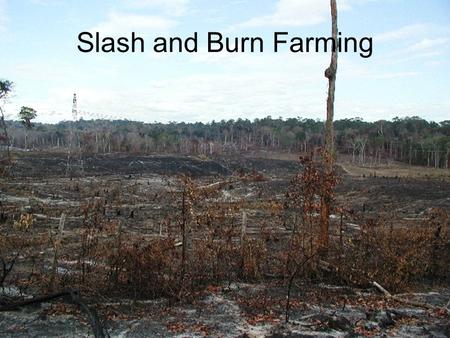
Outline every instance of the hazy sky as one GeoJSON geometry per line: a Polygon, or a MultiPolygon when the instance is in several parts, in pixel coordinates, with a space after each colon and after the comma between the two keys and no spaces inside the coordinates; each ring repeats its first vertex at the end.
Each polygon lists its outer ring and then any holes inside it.
{"type": "MultiPolygon", "coordinates": [[[[14,116],[22,105],[33,106],[38,112],[40,121],[53,122],[71,118],[72,95],[76,91],[83,118],[123,118],[146,121],[203,121],[270,116],[324,118],[328,82],[323,74],[329,62],[329,54],[311,54],[272,53],[269,48],[263,54],[209,54],[205,52],[205,37],[208,31],[220,31],[229,36],[261,36],[270,45],[274,31],[288,31],[291,36],[330,36],[329,0],[91,0],[0,0],[0,77],[15,81],[15,91],[7,110],[9,117],[14,116]],[[83,31],[129,36],[133,30],[148,40],[145,54],[83,54],[77,50],[77,35],[83,31]],[[156,36],[189,36],[199,31],[200,51],[196,54],[153,54],[150,44],[156,36]]],[[[373,120],[416,115],[438,121],[450,118],[450,0],[337,0],[339,5],[339,27],[345,36],[373,36],[373,57],[364,60],[357,54],[340,54],[336,98],[336,118],[357,117],[373,120]]]]}

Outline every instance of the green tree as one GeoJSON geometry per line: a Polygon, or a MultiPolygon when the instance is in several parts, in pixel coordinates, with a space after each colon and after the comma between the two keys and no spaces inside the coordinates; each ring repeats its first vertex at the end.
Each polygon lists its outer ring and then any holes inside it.
{"type": "Polygon", "coordinates": [[[32,129],[33,125],[31,121],[36,118],[37,114],[36,110],[32,108],[23,106],[20,111],[19,114],[19,118],[24,126],[25,126],[25,149],[28,150],[28,142],[27,144],[28,138],[28,131],[32,129]]]}
{"type": "Polygon", "coordinates": [[[12,82],[8,80],[0,80],[0,102],[2,102],[3,103],[12,91],[13,87],[13,82],[12,82]]]}

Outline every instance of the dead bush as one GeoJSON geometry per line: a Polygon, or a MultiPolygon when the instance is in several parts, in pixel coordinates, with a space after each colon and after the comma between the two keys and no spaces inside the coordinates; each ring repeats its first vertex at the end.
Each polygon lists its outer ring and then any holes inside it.
{"type": "Polygon", "coordinates": [[[108,282],[108,289],[120,296],[128,295],[134,298],[142,298],[171,297],[176,294],[180,268],[180,256],[176,249],[174,240],[170,238],[157,238],[147,242],[129,240],[117,252],[112,248],[106,252],[111,252],[106,258],[107,264],[106,275],[108,282]]]}
{"type": "Polygon", "coordinates": [[[377,281],[391,291],[402,291],[416,283],[445,281],[450,279],[450,274],[448,268],[450,264],[449,226],[448,217],[443,210],[434,210],[422,224],[417,226],[395,228],[383,223],[363,226],[359,234],[353,238],[348,238],[343,248],[334,264],[339,267],[340,276],[349,283],[366,286],[370,281],[377,281]]]}

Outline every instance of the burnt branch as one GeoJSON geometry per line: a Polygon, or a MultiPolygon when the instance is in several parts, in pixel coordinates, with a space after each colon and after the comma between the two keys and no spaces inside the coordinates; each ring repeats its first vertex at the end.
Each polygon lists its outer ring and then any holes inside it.
{"type": "Polygon", "coordinates": [[[36,297],[32,299],[9,304],[0,307],[0,312],[11,311],[16,311],[23,307],[41,303],[48,302],[61,298],[65,302],[71,304],[77,305],[87,316],[95,337],[98,338],[104,338],[109,336],[102,324],[99,317],[97,313],[94,309],[88,307],[85,303],[80,296],[78,291],[72,290],[63,291],[44,296],[36,297]]]}

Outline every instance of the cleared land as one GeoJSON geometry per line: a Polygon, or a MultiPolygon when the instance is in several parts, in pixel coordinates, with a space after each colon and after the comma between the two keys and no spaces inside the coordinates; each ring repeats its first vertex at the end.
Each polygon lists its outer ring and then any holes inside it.
{"type": "MultiPolygon", "coordinates": [[[[130,286],[124,294],[110,293],[108,298],[82,289],[105,319],[111,335],[119,337],[168,336],[309,336],[378,335],[387,334],[405,337],[424,335],[439,337],[449,335],[447,302],[450,296],[447,282],[433,283],[426,281],[419,285],[408,287],[402,297],[407,300],[425,302],[430,308],[406,304],[386,298],[373,288],[330,284],[331,280],[325,276],[314,283],[299,281],[293,284],[290,323],[284,324],[286,293],[286,281],[275,276],[273,267],[277,265],[279,248],[288,246],[293,227],[277,210],[284,203],[291,178],[303,168],[291,155],[242,157],[234,156],[213,159],[173,156],[144,156],[114,155],[85,158],[73,178],[66,177],[66,156],[54,154],[30,154],[17,157],[13,177],[1,179],[0,202],[3,234],[11,233],[11,224],[25,214],[33,214],[34,224],[21,236],[30,240],[41,239],[41,246],[35,255],[40,265],[36,268],[22,251],[14,268],[18,279],[6,280],[3,292],[10,297],[20,295],[27,297],[41,292],[29,269],[33,267],[51,274],[55,247],[49,244],[49,231],[56,236],[62,213],[66,219],[61,239],[61,250],[57,266],[58,282],[71,286],[71,279],[78,279],[82,269],[100,271],[103,267],[87,258],[81,263],[78,242],[88,224],[120,225],[121,236],[131,242],[145,243],[158,238],[170,238],[177,246],[183,238],[178,225],[181,209],[179,174],[194,176],[197,187],[208,187],[220,182],[221,189],[196,208],[215,212],[213,220],[223,219],[220,227],[231,229],[230,242],[239,243],[243,236],[253,245],[265,243],[265,265],[258,274],[265,278],[251,280],[233,276],[220,280],[177,303],[165,297],[142,295],[130,286]],[[27,286],[19,283],[27,278],[32,281],[27,286]],[[244,216],[246,225],[242,234],[244,216]]],[[[340,174],[335,202],[347,211],[343,216],[337,213],[332,215],[332,237],[350,240],[367,231],[371,220],[383,220],[388,228],[418,230],[430,219],[434,208],[450,211],[450,185],[447,172],[406,168],[362,168],[345,164],[337,168],[340,174]]],[[[89,334],[90,329],[79,312],[74,307],[47,303],[39,307],[17,312],[0,312],[0,333],[4,336],[77,336],[89,334]]],[[[191,241],[201,240],[205,233],[192,226],[191,241]]],[[[102,229],[95,238],[107,237],[109,229],[102,229]]],[[[182,254],[178,246],[174,255],[182,254]]],[[[219,264],[226,265],[229,261],[223,260],[219,264]]],[[[85,246],[87,257],[90,249],[85,246]]]]}

